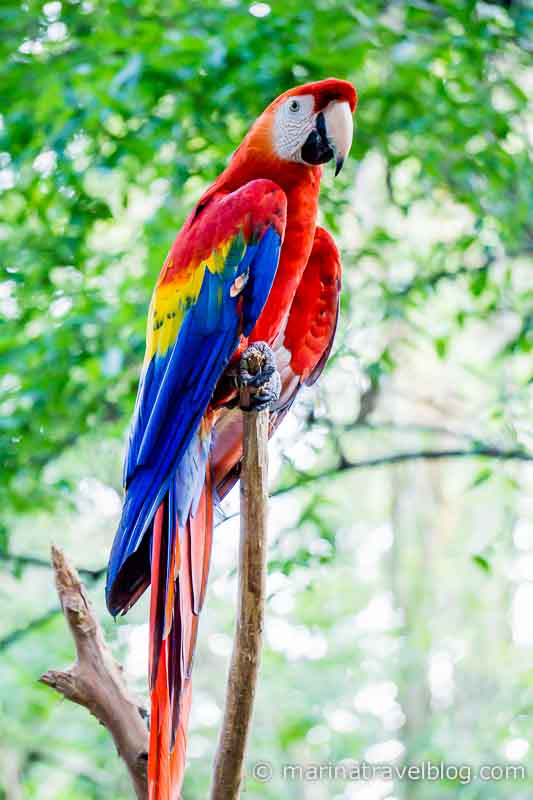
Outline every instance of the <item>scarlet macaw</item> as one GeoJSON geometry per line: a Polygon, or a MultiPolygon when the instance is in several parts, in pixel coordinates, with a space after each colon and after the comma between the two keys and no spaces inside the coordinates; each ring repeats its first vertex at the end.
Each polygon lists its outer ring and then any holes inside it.
{"type": "Polygon", "coordinates": [[[254,123],[225,170],[200,199],[175,240],[156,284],[148,315],[146,352],[124,466],[125,499],[110,557],[106,590],[107,606],[113,615],[129,610],[151,582],[149,680],[151,699],[150,744],[148,771],[150,800],[178,799],[184,773],[186,734],[191,698],[191,673],[198,621],[205,595],[213,532],[213,506],[238,479],[242,448],[242,421],[236,403],[239,358],[250,347],[262,348],[267,358],[264,370],[252,379],[241,369],[238,382],[252,381],[259,387],[254,405],[271,405],[271,433],[278,426],[302,384],[316,381],[329,354],[337,321],[341,270],[338,252],[331,236],[316,224],[322,164],[335,159],[337,175],[351,146],[356,90],[347,81],[329,79],[293,88],[276,99],[254,123]]]}

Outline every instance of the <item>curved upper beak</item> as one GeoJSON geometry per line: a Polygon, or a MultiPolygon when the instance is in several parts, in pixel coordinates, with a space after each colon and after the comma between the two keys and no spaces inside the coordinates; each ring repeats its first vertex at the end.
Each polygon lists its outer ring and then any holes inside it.
{"type": "Polygon", "coordinates": [[[334,159],[336,163],[335,176],[339,173],[351,146],[353,135],[353,121],[350,106],[347,101],[332,101],[325,109],[316,115],[315,125],[309,134],[301,150],[301,158],[305,163],[314,165],[323,164],[334,159]]]}
{"type": "Polygon", "coordinates": [[[350,150],[353,137],[353,119],[351,110],[348,102],[344,101],[334,101],[324,110],[325,124],[328,141],[334,153],[336,166],[334,175],[338,175],[350,150]]]}

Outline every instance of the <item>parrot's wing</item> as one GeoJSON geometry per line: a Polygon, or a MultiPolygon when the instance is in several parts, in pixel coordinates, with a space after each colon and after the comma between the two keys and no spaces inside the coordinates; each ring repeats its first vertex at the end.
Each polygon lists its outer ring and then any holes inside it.
{"type": "MultiPolygon", "coordinates": [[[[282,383],[282,389],[279,401],[271,411],[269,422],[269,437],[273,434],[290,409],[302,385],[311,385],[318,379],[330,354],[335,334],[339,311],[341,276],[340,256],[334,240],[328,232],[318,226],[310,256],[290,309],[286,326],[274,344],[273,348],[282,383]]],[[[212,454],[213,478],[219,500],[226,496],[239,478],[242,453],[242,423],[239,409],[225,409],[217,420],[215,429],[216,435],[212,454]]]]}
{"type": "Polygon", "coordinates": [[[323,228],[317,227],[311,254],[291,307],[283,338],[283,347],[289,355],[288,372],[298,379],[298,384],[292,388],[288,375],[286,382],[287,389],[280,398],[280,402],[292,402],[301,384],[311,385],[318,379],[328,359],[332,347],[338,321],[342,270],[339,251],[331,235],[323,228]]]}
{"type": "Polygon", "coordinates": [[[122,516],[112,549],[108,574],[109,590],[121,566],[138,547],[169,485],[169,481],[199,426],[212,396],[214,388],[238,344],[241,333],[246,336],[252,329],[267,299],[276,271],[286,218],[286,197],[277,185],[267,180],[255,180],[229,195],[210,197],[207,204],[201,202],[180,233],[165,263],[151,302],[148,321],[146,353],[124,467],[125,498],[122,516]]]}

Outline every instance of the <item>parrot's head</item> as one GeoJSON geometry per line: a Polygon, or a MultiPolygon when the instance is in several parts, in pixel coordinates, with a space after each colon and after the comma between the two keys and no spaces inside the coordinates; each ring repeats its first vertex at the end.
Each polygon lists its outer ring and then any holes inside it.
{"type": "Polygon", "coordinates": [[[313,166],[335,160],[335,175],[339,172],[350,149],[353,135],[353,116],[357,101],[357,94],[353,85],[347,81],[329,78],[324,80],[299,86],[287,91],[270,104],[258,121],[259,125],[268,131],[275,157],[284,162],[298,163],[313,166]]]}

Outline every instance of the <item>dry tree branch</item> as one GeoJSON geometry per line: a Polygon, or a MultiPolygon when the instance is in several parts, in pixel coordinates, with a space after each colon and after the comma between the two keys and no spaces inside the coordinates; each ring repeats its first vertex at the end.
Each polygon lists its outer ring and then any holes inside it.
{"type": "MultiPolygon", "coordinates": [[[[266,589],[268,477],[268,426],[269,412],[265,411],[244,413],[243,428],[244,449],[241,479],[241,520],[238,575],[238,598],[236,628],[227,684],[225,709],[215,758],[210,800],[235,800],[239,799],[243,777],[244,761],[250,728],[261,653],[266,589]]],[[[245,404],[241,394],[241,406],[245,404]]]]}
{"type": "MultiPolygon", "coordinates": [[[[210,800],[238,800],[242,786],[244,760],[251,722],[261,652],[266,589],[268,476],[268,437],[269,411],[243,413],[243,464],[241,476],[241,520],[238,601],[235,637],[228,678],[225,709],[214,766],[213,778],[210,795],[210,800]]],[[[122,674],[122,669],[112,656],[77,572],[68,562],[61,550],[52,546],[52,560],[61,607],[69,625],[77,651],[77,662],[66,671],[49,670],[39,680],[54,688],[68,699],[85,707],[107,728],[114,740],[119,754],[127,765],[137,797],[141,800],[147,799],[147,767],[148,733],[143,710],[130,694],[122,674]]],[[[242,389],[241,406],[248,409],[251,389],[242,389]]],[[[260,364],[251,363],[249,372],[256,372],[260,364]]]]}
{"type": "Polygon", "coordinates": [[[319,472],[313,473],[293,471],[296,477],[273,491],[271,496],[276,497],[327,478],[334,478],[347,471],[374,468],[407,462],[423,460],[431,461],[435,460],[485,458],[500,461],[512,461],[533,462],[533,452],[517,449],[506,450],[490,445],[479,445],[469,449],[423,450],[400,452],[361,460],[351,461],[342,455],[338,462],[331,467],[319,472]]]}
{"type": "Polygon", "coordinates": [[[77,662],[66,671],[50,670],[40,677],[41,682],[54,688],[66,698],[87,708],[108,730],[113,738],[119,754],[126,763],[138,800],[147,800],[147,772],[148,730],[144,719],[145,713],[128,689],[122,674],[122,669],[112,656],[77,572],[69,563],[60,549],[52,546],[51,554],[57,589],[63,612],[68,623],[76,646],[77,662]]]}

